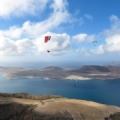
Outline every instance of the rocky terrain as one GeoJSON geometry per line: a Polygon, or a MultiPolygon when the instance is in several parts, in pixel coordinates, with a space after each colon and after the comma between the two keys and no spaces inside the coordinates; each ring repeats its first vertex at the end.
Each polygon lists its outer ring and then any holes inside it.
{"type": "Polygon", "coordinates": [[[60,96],[41,96],[31,95],[23,93],[15,94],[5,94],[1,93],[0,96],[0,120],[120,120],[120,108],[115,106],[110,106],[97,103],[88,101],[71,99],[64,98],[60,96]]]}
{"type": "Polygon", "coordinates": [[[10,79],[28,78],[36,78],[53,79],[72,79],[83,80],[98,79],[102,80],[103,78],[103,80],[110,79],[119,79],[120,77],[120,67],[114,66],[106,66],[90,65],[85,65],[87,66],[83,66],[79,68],[73,69],[67,68],[63,68],[52,66],[47,67],[42,69],[36,69],[20,68],[14,68],[0,67],[0,72],[1,72],[5,73],[6,77],[8,77],[10,79]]]}

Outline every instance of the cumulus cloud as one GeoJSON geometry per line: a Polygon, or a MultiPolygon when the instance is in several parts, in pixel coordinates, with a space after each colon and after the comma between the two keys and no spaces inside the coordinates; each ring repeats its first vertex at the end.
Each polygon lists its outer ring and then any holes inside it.
{"type": "Polygon", "coordinates": [[[90,50],[90,53],[96,54],[101,55],[99,54],[104,54],[105,52],[105,50],[104,45],[99,45],[97,48],[93,49],[90,50]]]}
{"type": "Polygon", "coordinates": [[[111,36],[106,38],[105,40],[105,44],[104,45],[100,45],[96,48],[90,51],[93,53],[96,54],[102,54],[106,53],[110,52],[108,53],[116,52],[120,52],[120,35],[118,34],[111,36]]]}
{"type": "Polygon", "coordinates": [[[51,8],[55,9],[54,10],[54,12],[59,12],[59,11],[63,12],[66,11],[66,7],[68,3],[67,4],[67,0],[54,0],[53,4],[51,4],[51,8]]]}
{"type": "Polygon", "coordinates": [[[46,53],[48,49],[49,50],[50,50],[53,55],[54,55],[66,52],[69,48],[70,44],[70,37],[69,35],[65,33],[61,34],[51,33],[52,32],[48,32],[46,33],[41,35],[35,39],[33,40],[31,40],[27,38],[15,40],[13,40],[7,37],[5,37],[1,35],[0,36],[0,55],[6,56],[7,55],[19,55],[17,56],[21,55],[25,55],[31,53],[29,54],[34,54],[38,53],[38,54],[42,53],[46,53]],[[51,36],[51,40],[50,41],[46,43],[44,42],[44,38],[46,35],[50,35],[51,36]]]}
{"type": "Polygon", "coordinates": [[[91,54],[89,50],[84,47],[80,48],[77,48],[76,51],[77,53],[83,56],[90,56],[90,54],[91,54]]]}
{"type": "Polygon", "coordinates": [[[117,16],[113,15],[111,17],[110,15],[111,29],[104,31],[106,36],[105,41],[104,50],[110,52],[120,52],[120,20],[117,16]]]}
{"type": "Polygon", "coordinates": [[[70,15],[66,8],[67,2],[66,0],[54,0],[53,4],[52,2],[51,8],[53,11],[53,13],[46,19],[42,21],[38,22],[32,22],[28,21],[24,22],[22,26],[21,27],[13,26],[8,29],[9,30],[4,31],[0,31],[0,33],[1,33],[5,36],[12,38],[20,38],[21,36],[26,37],[36,38],[37,37],[41,34],[43,34],[51,30],[53,30],[57,27],[63,23],[67,22],[68,20],[69,22],[70,15]]]}
{"type": "Polygon", "coordinates": [[[61,24],[67,21],[67,20],[69,16],[70,15],[66,12],[59,12],[57,13],[53,13],[51,16],[51,17],[44,21],[36,23],[32,23],[29,21],[25,22],[22,27],[21,29],[23,30],[23,35],[24,33],[29,34],[35,37],[35,36],[39,36],[39,34],[42,34],[46,32],[54,29],[61,24]]]}
{"type": "Polygon", "coordinates": [[[119,34],[115,34],[117,35],[114,35],[110,37],[106,38],[106,50],[110,52],[120,52],[120,35],[119,34]]]}
{"type": "Polygon", "coordinates": [[[27,39],[23,39],[15,41],[14,41],[9,38],[5,37],[1,35],[0,36],[0,55],[6,56],[6,55],[10,56],[11,55],[20,55],[27,54],[30,47],[31,48],[33,45],[33,44],[30,40],[26,38],[27,39]]]}
{"type": "Polygon", "coordinates": [[[89,35],[85,33],[80,33],[82,34],[78,34],[72,37],[74,41],[75,40],[79,42],[91,42],[95,40],[95,35],[89,35]]]}
{"type": "Polygon", "coordinates": [[[90,48],[86,49],[88,48],[84,49],[79,49],[79,51],[83,51],[83,53],[94,54],[98,54],[98,55],[102,54],[115,53],[119,53],[120,51],[120,18],[116,17],[118,16],[113,15],[108,19],[110,19],[111,27],[110,29],[107,29],[103,31],[103,32],[98,35],[97,34],[95,35],[89,35],[85,33],[79,34],[72,37],[74,41],[75,40],[79,42],[91,42],[95,40],[97,40],[101,38],[103,39],[103,42],[99,41],[101,40],[98,41],[102,43],[100,43],[93,48],[89,49],[90,48]]]}
{"type": "Polygon", "coordinates": [[[110,15],[111,28],[103,31],[104,36],[105,34],[104,40],[104,44],[99,45],[98,47],[90,51],[93,53],[96,54],[104,54],[111,53],[115,52],[114,53],[118,52],[119,54],[120,50],[120,20],[117,16],[113,15],[111,17],[110,15]]]}
{"type": "Polygon", "coordinates": [[[106,30],[104,30],[104,33],[106,37],[108,37],[112,36],[116,34],[120,34],[120,18],[119,18],[115,15],[113,15],[109,17],[111,24],[111,28],[106,30]]]}
{"type": "Polygon", "coordinates": [[[13,26],[11,27],[7,30],[0,30],[0,34],[9,38],[16,39],[21,38],[22,34],[23,34],[23,30],[19,28],[15,27],[17,26],[13,26]]]}
{"type": "MultiPolygon", "coordinates": [[[[34,53],[38,51],[39,52],[45,51],[48,49],[53,51],[55,51],[51,53],[57,54],[58,53],[65,52],[66,49],[68,49],[70,42],[70,36],[65,33],[61,34],[57,34],[49,32],[47,31],[50,31],[54,29],[63,23],[68,21],[70,16],[69,12],[67,10],[67,1],[65,0],[53,0],[52,5],[51,3],[50,7],[53,11],[49,16],[48,18],[42,21],[36,22],[27,21],[23,23],[22,27],[12,26],[7,30],[0,30],[0,44],[1,42],[0,49],[1,50],[0,53],[2,55],[22,55],[30,53],[28,52],[33,52],[34,49],[34,53]],[[44,43],[44,36],[49,34],[52,36],[52,40],[47,44],[44,43]]],[[[11,1],[10,6],[10,8],[6,8],[6,4],[7,4],[12,0],[6,0],[3,2],[1,2],[0,6],[3,5],[6,10],[3,14],[1,10],[0,16],[9,15],[14,14],[16,8],[17,9],[18,8],[17,12],[21,12],[21,14],[25,12],[27,13],[29,11],[27,11],[30,7],[32,4],[32,13],[36,12],[37,8],[42,9],[43,9],[48,1],[49,0],[27,0],[15,1],[13,4],[11,1]],[[24,7],[24,10],[22,7],[20,10],[22,11],[18,11],[20,6],[24,7]],[[41,3],[40,7],[39,4],[39,3],[41,3]],[[25,4],[24,5],[24,6],[21,5],[25,4]]],[[[29,12],[31,12],[30,9],[29,12]]]]}
{"type": "Polygon", "coordinates": [[[37,11],[38,12],[39,10],[39,12],[43,10],[46,6],[46,5],[49,0],[14,0],[16,1],[10,0],[3,0],[1,1],[0,2],[0,17],[4,17],[2,18],[8,17],[12,15],[12,16],[16,15],[14,16],[20,16],[26,14],[30,14],[35,15],[37,11]]]}
{"type": "Polygon", "coordinates": [[[120,21],[118,17],[115,15],[111,15],[110,18],[110,22],[111,22],[113,26],[111,27],[115,27],[116,25],[119,26],[120,25],[120,21]]]}
{"type": "MultiPolygon", "coordinates": [[[[74,18],[68,11],[67,8],[67,4],[68,6],[67,0],[52,0],[51,4],[49,1],[49,9],[51,9],[51,12],[45,20],[36,22],[32,22],[29,20],[24,22],[21,26],[17,27],[18,26],[12,26],[7,30],[0,30],[0,54],[3,55],[23,55],[31,53],[34,54],[38,53],[38,54],[42,53],[46,53],[47,50],[50,50],[52,55],[60,54],[65,52],[70,48],[70,44],[71,40],[70,39],[74,40],[74,42],[78,41],[79,42],[89,42],[87,43],[94,41],[96,36],[94,34],[90,35],[85,33],[82,33],[75,35],[71,38],[68,34],[64,33],[60,34],[49,32],[47,31],[51,31],[54,30],[60,26],[61,24],[66,23],[80,22],[82,25],[83,21],[82,17],[78,18],[74,18]],[[52,38],[46,45],[44,42],[44,35],[48,35],[52,36],[52,38]]],[[[8,0],[4,0],[0,5],[0,17],[4,17],[12,15],[17,15],[30,14],[34,15],[37,11],[39,11],[43,10],[48,2],[48,0],[17,0],[13,2],[14,1],[8,0]],[[7,7],[8,3],[11,6],[7,7]],[[4,11],[1,10],[5,9],[4,10],[4,11]],[[16,11],[17,8],[17,13],[16,11]]],[[[109,50],[110,51],[108,46],[107,45],[105,46],[99,46],[96,52],[92,51],[93,53],[98,54],[102,54],[105,50],[109,50]]],[[[84,48],[81,48],[77,51],[80,51],[88,55],[89,50],[88,50],[84,48]]],[[[83,15],[88,19],[93,19],[91,15],[87,14],[83,15]]],[[[112,17],[111,18],[111,22],[116,21],[118,21],[116,17],[114,16],[112,17]]],[[[111,31],[107,31],[106,33],[110,32],[111,31]]],[[[114,23],[118,24],[118,22],[114,23]]],[[[107,42],[107,38],[106,40],[106,44],[107,42]]]]}
{"type": "Polygon", "coordinates": [[[8,38],[3,37],[5,36],[0,36],[0,54],[3,55],[10,52],[10,53],[16,51],[16,46],[15,46],[13,41],[12,41],[8,38]]]}
{"type": "Polygon", "coordinates": [[[31,51],[31,50],[33,46],[34,46],[32,41],[31,41],[27,38],[24,39],[15,41],[15,43],[14,43],[17,49],[17,52],[20,54],[25,54],[33,51],[31,51]]]}

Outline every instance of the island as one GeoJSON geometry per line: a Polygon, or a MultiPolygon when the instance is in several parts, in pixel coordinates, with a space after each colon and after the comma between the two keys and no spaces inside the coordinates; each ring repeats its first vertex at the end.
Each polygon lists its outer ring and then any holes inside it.
{"type": "Polygon", "coordinates": [[[46,80],[54,79],[59,80],[57,79],[68,80],[90,80],[94,79],[105,80],[116,79],[120,79],[120,67],[118,66],[106,65],[108,66],[92,65],[86,65],[79,68],[63,68],[55,66],[49,66],[45,68],[37,69],[28,68],[6,67],[0,67],[0,72],[4,73],[6,77],[12,80],[13,79],[17,79],[37,78],[48,79],[46,80]]]}

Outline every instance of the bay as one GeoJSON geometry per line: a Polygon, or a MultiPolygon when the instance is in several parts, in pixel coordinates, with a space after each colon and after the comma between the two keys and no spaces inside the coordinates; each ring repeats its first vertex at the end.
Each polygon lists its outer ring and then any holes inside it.
{"type": "Polygon", "coordinates": [[[87,80],[83,81],[69,80],[46,80],[38,78],[24,79],[19,79],[11,80],[4,78],[4,74],[0,74],[0,92],[5,93],[27,93],[37,95],[58,95],[69,98],[75,99],[79,99],[92,101],[97,102],[104,104],[120,106],[120,80],[87,80]]]}

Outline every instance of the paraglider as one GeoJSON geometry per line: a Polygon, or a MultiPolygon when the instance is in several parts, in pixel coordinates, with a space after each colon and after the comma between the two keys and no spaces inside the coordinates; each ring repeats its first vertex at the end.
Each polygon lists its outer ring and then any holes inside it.
{"type": "Polygon", "coordinates": [[[46,44],[51,38],[51,36],[45,36],[45,39],[44,40],[46,44]]]}
{"type": "MultiPolygon", "coordinates": [[[[45,36],[44,41],[46,44],[51,38],[51,36],[45,36]]],[[[47,50],[48,53],[51,51],[47,50]]]]}
{"type": "Polygon", "coordinates": [[[94,44],[94,47],[97,43],[96,39],[95,41],[91,42],[94,44]]]}

